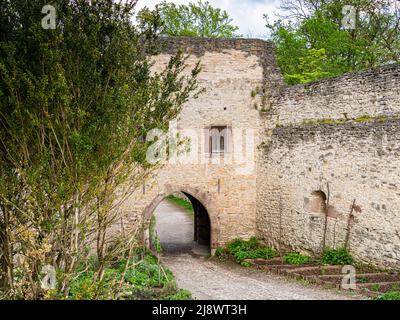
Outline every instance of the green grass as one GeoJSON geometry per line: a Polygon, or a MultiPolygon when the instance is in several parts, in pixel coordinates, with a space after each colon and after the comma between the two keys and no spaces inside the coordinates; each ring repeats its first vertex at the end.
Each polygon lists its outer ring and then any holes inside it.
{"type": "Polygon", "coordinates": [[[193,214],[194,214],[194,210],[192,205],[190,202],[183,199],[177,197],[173,195],[171,195],[167,197],[167,199],[168,201],[181,207],[185,209],[188,213],[193,214]]]}

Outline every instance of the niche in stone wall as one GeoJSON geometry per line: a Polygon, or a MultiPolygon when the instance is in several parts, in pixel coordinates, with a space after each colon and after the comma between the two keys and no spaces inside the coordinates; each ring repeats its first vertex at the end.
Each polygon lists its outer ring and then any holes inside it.
{"type": "Polygon", "coordinates": [[[310,205],[310,211],[313,213],[321,214],[325,214],[327,209],[327,199],[326,195],[323,191],[320,190],[312,192],[311,196],[310,205]]]}

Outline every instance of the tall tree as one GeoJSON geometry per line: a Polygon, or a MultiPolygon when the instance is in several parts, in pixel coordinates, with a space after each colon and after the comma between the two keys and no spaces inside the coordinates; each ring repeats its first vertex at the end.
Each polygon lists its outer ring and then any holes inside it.
{"type": "MultiPolygon", "coordinates": [[[[136,1],[86,0],[59,0],[54,5],[55,10],[47,6],[47,0],[39,1],[14,0],[2,2],[0,12],[0,251],[2,283],[10,297],[25,298],[38,298],[41,294],[41,271],[46,264],[56,267],[59,276],[58,289],[64,296],[68,296],[69,283],[79,269],[87,263],[90,248],[96,247],[98,269],[94,281],[101,281],[105,265],[117,251],[107,251],[106,234],[118,218],[118,199],[131,192],[157,167],[146,162],[147,144],[142,142],[141,136],[153,128],[165,128],[179,113],[182,105],[197,88],[196,79],[199,69],[195,68],[190,76],[184,77],[181,73],[186,66],[181,54],[175,55],[162,73],[153,74],[150,69],[150,48],[154,47],[152,30],[140,30],[131,24],[136,1]],[[19,264],[13,264],[17,255],[20,259],[19,264]],[[44,6],[48,15],[42,13],[44,6]]],[[[120,252],[126,252],[126,245],[132,244],[135,234],[130,234],[128,239],[119,242],[120,252]]]]}
{"type": "Polygon", "coordinates": [[[304,81],[314,81],[313,77],[302,77],[302,73],[300,60],[308,59],[312,50],[324,50],[326,55],[324,59],[316,59],[313,64],[322,72],[319,77],[332,76],[373,67],[387,63],[400,61],[400,3],[389,0],[370,1],[366,0],[284,0],[282,6],[283,13],[280,20],[272,24],[266,24],[271,33],[271,38],[277,46],[278,62],[288,83],[292,84],[299,83],[297,79],[304,81]],[[346,29],[343,23],[346,16],[343,10],[345,5],[352,5],[355,9],[355,29],[346,29]]]}
{"type": "MultiPolygon", "coordinates": [[[[191,3],[184,5],[177,5],[173,3],[165,1],[156,6],[156,10],[159,18],[159,34],[167,36],[184,36],[193,37],[216,38],[230,38],[235,37],[235,33],[239,27],[232,25],[232,21],[227,12],[220,9],[212,7],[208,2],[204,2],[201,0],[196,3],[191,3]]],[[[142,24],[155,16],[149,8],[145,8],[140,11],[137,17],[142,24]]]]}

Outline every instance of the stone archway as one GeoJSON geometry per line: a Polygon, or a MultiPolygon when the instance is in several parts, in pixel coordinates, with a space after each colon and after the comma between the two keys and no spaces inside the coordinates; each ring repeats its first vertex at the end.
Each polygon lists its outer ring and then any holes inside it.
{"type": "Polygon", "coordinates": [[[195,236],[194,240],[202,244],[209,244],[212,255],[218,246],[218,231],[219,229],[217,217],[217,210],[209,193],[200,191],[199,189],[185,185],[177,186],[179,185],[172,185],[166,184],[163,189],[151,202],[143,211],[143,220],[147,225],[149,224],[154,211],[163,199],[174,193],[181,192],[187,196],[192,203],[195,211],[195,230],[194,234],[195,236]],[[209,236],[209,240],[205,238],[209,236]]]}

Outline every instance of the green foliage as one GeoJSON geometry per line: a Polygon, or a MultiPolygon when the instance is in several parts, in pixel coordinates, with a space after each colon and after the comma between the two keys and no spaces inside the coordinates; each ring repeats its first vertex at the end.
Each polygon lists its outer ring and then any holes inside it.
{"type": "Polygon", "coordinates": [[[305,264],[309,262],[310,262],[310,257],[308,256],[303,255],[299,253],[289,253],[283,257],[283,261],[288,264],[294,265],[298,265],[305,264]]]}
{"type": "Polygon", "coordinates": [[[325,248],[323,252],[321,261],[323,264],[340,265],[350,265],[353,261],[353,259],[349,252],[344,248],[335,249],[325,248]]]}
{"type": "Polygon", "coordinates": [[[246,261],[242,261],[241,264],[242,267],[248,268],[252,266],[252,264],[251,263],[246,261]]]}
{"type": "MultiPolygon", "coordinates": [[[[69,281],[77,276],[76,262],[85,260],[88,253],[79,249],[87,244],[88,239],[99,240],[98,267],[103,268],[114,256],[105,254],[107,229],[121,218],[115,204],[134,187],[138,186],[159,166],[145,161],[150,142],[143,143],[141,138],[154,128],[165,129],[170,121],[176,118],[185,102],[198,92],[196,78],[200,70],[198,66],[186,76],[181,76],[186,67],[184,56],[181,52],[171,58],[165,69],[157,73],[152,72],[150,60],[154,51],[156,35],[149,25],[133,26],[134,1],[117,2],[106,0],[98,0],[92,5],[87,1],[55,1],[58,22],[56,30],[46,30],[41,27],[43,1],[14,0],[2,2],[0,13],[0,209],[0,229],[3,241],[0,246],[1,272],[7,275],[7,286],[12,287],[12,253],[9,247],[18,247],[19,253],[28,260],[23,278],[17,280],[21,283],[33,284],[31,290],[23,290],[27,298],[38,298],[41,290],[36,290],[40,269],[50,261],[58,261],[55,267],[65,269],[63,275],[67,289],[69,281]],[[93,239],[94,233],[99,239],[93,239]]],[[[119,241],[120,251],[130,242],[119,241]]]]}
{"type": "Polygon", "coordinates": [[[228,259],[229,255],[229,254],[226,249],[227,248],[221,247],[220,247],[216,249],[215,253],[215,257],[219,258],[217,259],[221,261],[226,261],[228,259]]]}
{"type": "Polygon", "coordinates": [[[213,7],[206,1],[199,0],[196,5],[194,2],[187,5],[177,5],[171,2],[164,1],[157,6],[155,12],[145,8],[140,11],[138,15],[138,19],[141,25],[151,24],[155,25],[161,35],[170,36],[183,36],[192,37],[215,38],[233,38],[238,28],[232,24],[232,20],[226,11],[213,7]],[[154,17],[158,17],[156,20],[154,17]]]}
{"type": "Polygon", "coordinates": [[[189,291],[185,290],[180,290],[176,293],[172,294],[162,297],[162,300],[192,300],[192,295],[189,291]]]}
{"type": "Polygon", "coordinates": [[[376,300],[400,300],[400,291],[395,291],[391,292],[387,292],[377,297],[376,300]]]}
{"type": "Polygon", "coordinates": [[[302,33],[302,29],[298,29],[289,22],[286,26],[281,20],[272,25],[268,25],[271,31],[271,40],[275,43],[277,56],[277,61],[286,82],[291,85],[319,80],[328,76],[333,76],[340,73],[335,73],[333,69],[329,66],[330,61],[327,57],[327,53],[326,48],[312,48],[308,45],[306,37],[302,33]]]}
{"type": "Polygon", "coordinates": [[[284,78],[287,83],[291,85],[297,84],[301,84],[311,82],[328,77],[332,75],[330,72],[324,71],[324,64],[326,64],[327,56],[324,48],[320,49],[311,49],[307,50],[304,56],[299,57],[299,63],[297,66],[297,73],[292,74],[288,73],[284,73],[284,78]]]}
{"type": "MultiPolygon", "coordinates": [[[[164,267],[158,262],[157,258],[146,252],[139,250],[131,261],[130,259],[128,268],[124,274],[125,268],[128,261],[125,259],[121,259],[112,265],[108,266],[104,271],[104,276],[100,281],[96,281],[95,266],[90,264],[87,270],[82,270],[79,275],[72,280],[68,297],[65,299],[72,300],[114,299],[121,296],[125,299],[154,299],[177,300],[186,300],[191,299],[191,293],[185,290],[177,289],[172,272],[164,267]]],[[[47,294],[46,299],[64,299],[62,292],[52,291],[47,294]]]]}
{"type": "Polygon", "coordinates": [[[380,289],[380,285],[378,284],[373,284],[372,286],[371,284],[370,290],[376,292],[378,292],[380,289]]]}
{"type": "Polygon", "coordinates": [[[173,275],[171,271],[167,270],[162,271],[162,268],[159,264],[156,257],[150,255],[146,255],[143,260],[138,263],[135,268],[131,268],[126,272],[125,277],[125,281],[133,285],[134,289],[141,289],[145,287],[164,287],[173,279],[173,275]]]}
{"type": "Polygon", "coordinates": [[[270,31],[270,39],[275,43],[277,54],[277,60],[286,81],[290,85],[308,82],[331,76],[340,75],[347,72],[362,70],[392,62],[400,61],[400,26],[398,22],[400,17],[400,7],[392,4],[390,0],[379,1],[357,0],[314,1],[310,0],[286,0],[283,6],[283,19],[270,24],[266,15],[267,27],[270,31]],[[356,30],[345,30],[342,26],[343,15],[342,11],[343,5],[352,5],[357,9],[356,24],[356,30]],[[308,8],[303,11],[298,8],[308,8]]]}
{"type": "Polygon", "coordinates": [[[191,202],[185,200],[181,198],[177,197],[173,195],[171,195],[167,197],[167,200],[185,209],[188,213],[193,214],[194,212],[193,206],[192,206],[191,202]]]}
{"type": "Polygon", "coordinates": [[[258,259],[256,258],[265,259],[270,259],[277,256],[277,252],[273,249],[268,247],[264,247],[260,246],[260,245],[255,237],[254,237],[246,241],[241,239],[236,239],[227,245],[226,250],[227,253],[234,257],[237,262],[240,262],[246,259],[258,259]]]}
{"type": "Polygon", "coordinates": [[[247,251],[236,251],[231,254],[237,259],[235,260],[241,261],[247,259],[269,259],[273,258],[277,256],[277,252],[273,249],[269,248],[258,248],[253,250],[247,251]]]}
{"type": "Polygon", "coordinates": [[[110,268],[105,269],[103,279],[100,281],[95,281],[95,272],[92,270],[81,273],[80,275],[72,280],[70,285],[69,300],[84,300],[107,299],[111,299],[113,291],[118,283],[121,277],[120,271],[110,268]]]}

